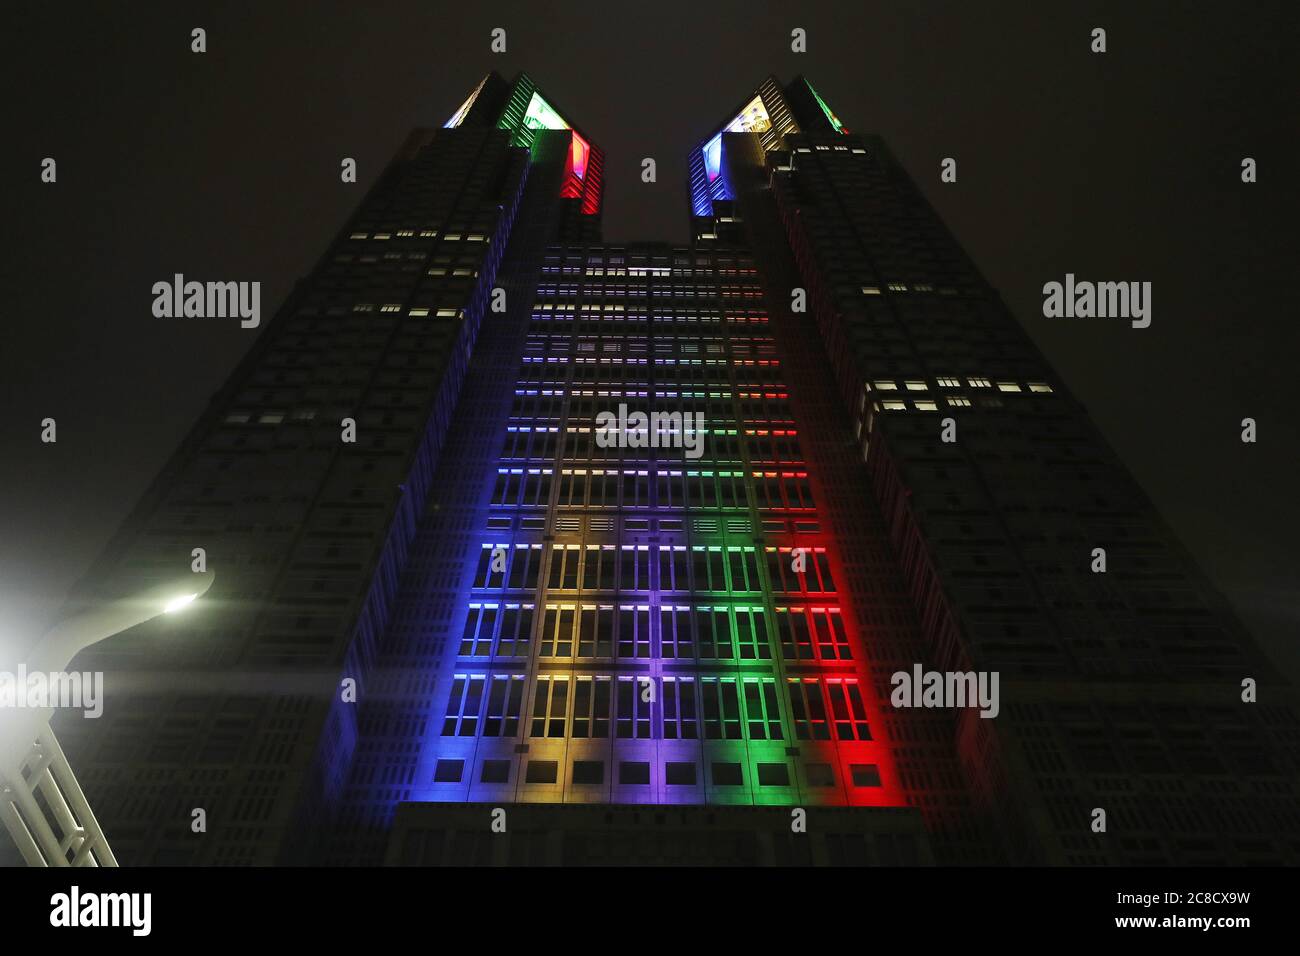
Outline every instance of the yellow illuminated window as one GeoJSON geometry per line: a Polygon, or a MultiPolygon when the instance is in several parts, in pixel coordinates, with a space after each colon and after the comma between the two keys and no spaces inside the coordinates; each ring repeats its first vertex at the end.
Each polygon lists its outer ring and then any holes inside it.
{"type": "Polygon", "coordinates": [[[762,132],[770,128],[771,124],[770,119],[760,97],[756,96],[748,103],[737,117],[728,125],[727,130],[733,132],[762,132]]]}

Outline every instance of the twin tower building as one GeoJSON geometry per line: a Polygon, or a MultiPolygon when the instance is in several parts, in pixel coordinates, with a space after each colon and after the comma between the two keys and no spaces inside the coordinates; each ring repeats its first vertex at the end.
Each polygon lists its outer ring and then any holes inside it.
{"type": "Polygon", "coordinates": [[[1285,687],[1024,332],[878,137],[851,132],[807,79],[765,79],[689,153],[690,245],[603,242],[600,223],[607,158],[594,138],[526,77],[488,75],[442,128],[415,130],[313,270],[279,308],[77,592],[87,602],[178,571],[202,547],[216,583],[188,613],[144,624],[85,651],[73,666],[106,674],[103,718],[60,717],[55,729],[121,864],[868,863],[1249,864],[1299,861],[1296,711],[1285,687]],[[596,425],[623,409],[703,425],[703,435],[609,441],[596,425]],[[896,676],[927,673],[996,688],[996,705],[895,695],[896,676]]]}

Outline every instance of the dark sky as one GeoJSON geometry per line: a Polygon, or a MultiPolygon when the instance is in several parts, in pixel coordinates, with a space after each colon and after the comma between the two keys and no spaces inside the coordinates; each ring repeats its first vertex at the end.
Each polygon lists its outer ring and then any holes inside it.
{"type": "Polygon", "coordinates": [[[260,280],[267,318],[316,259],[412,126],[441,125],[485,72],[526,70],[607,151],[606,236],[686,240],[685,152],[768,75],[807,74],[848,127],[882,134],[1210,575],[1270,651],[1294,673],[1300,660],[1300,597],[1297,590],[1297,361],[1297,28],[1293,3],[925,3],[444,4],[438,3],[5,5],[2,199],[7,208],[0,357],[0,647],[25,644],[105,542],[252,340],[234,321],[154,319],[150,286],[177,271],[198,279],[260,280]],[[1115,321],[1043,319],[1041,285],[1069,271],[1082,278],[1153,281],[1153,326],[1141,332],[1115,321]],[[359,184],[339,183],[341,157],[359,160],[359,184]],[[1240,443],[1241,417],[1259,419],[1259,444],[1240,443]],[[958,158],[959,183],[939,183],[941,157],[958,158]],[[189,53],[191,27],[208,29],[209,53],[189,53]],[[1108,29],[1109,53],[1089,53],[1091,27],[1108,29]],[[489,30],[507,28],[509,53],[489,53],[489,30]],[[39,443],[39,421],[58,419],[58,445],[39,443]],[[58,159],[58,184],[38,182],[42,157],[58,159]],[[659,183],[640,183],[640,158],[658,159],[659,183]],[[1240,183],[1241,157],[1258,159],[1259,183],[1240,183]],[[791,28],[808,30],[808,54],[789,52],[791,28]]]}

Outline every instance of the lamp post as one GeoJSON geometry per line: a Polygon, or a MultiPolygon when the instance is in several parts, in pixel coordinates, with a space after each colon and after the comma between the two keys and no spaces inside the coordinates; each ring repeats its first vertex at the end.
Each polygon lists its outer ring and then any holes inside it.
{"type": "MultiPolygon", "coordinates": [[[[29,866],[117,866],[116,860],[50,727],[53,706],[0,711],[0,816],[29,866]]],[[[61,674],[82,649],[165,613],[179,612],[208,590],[215,575],[210,571],[188,573],[133,595],[94,606],[59,623],[37,642],[26,663],[26,673],[61,674]]]]}

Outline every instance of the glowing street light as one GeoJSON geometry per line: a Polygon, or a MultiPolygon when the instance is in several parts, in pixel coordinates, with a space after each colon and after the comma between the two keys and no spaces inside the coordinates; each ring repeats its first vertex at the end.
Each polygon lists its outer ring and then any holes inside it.
{"type": "MultiPolygon", "coordinates": [[[[0,711],[0,816],[29,866],[116,866],[116,860],[51,729],[52,706],[0,711]]],[[[210,588],[214,577],[211,571],[190,573],[125,598],[98,604],[59,623],[39,640],[26,661],[26,673],[63,674],[76,655],[87,647],[158,616],[182,611],[210,588]]]]}
{"type": "Polygon", "coordinates": [[[191,593],[178,596],[167,602],[163,609],[163,613],[174,613],[190,604],[198,597],[198,593],[191,593]]]}

